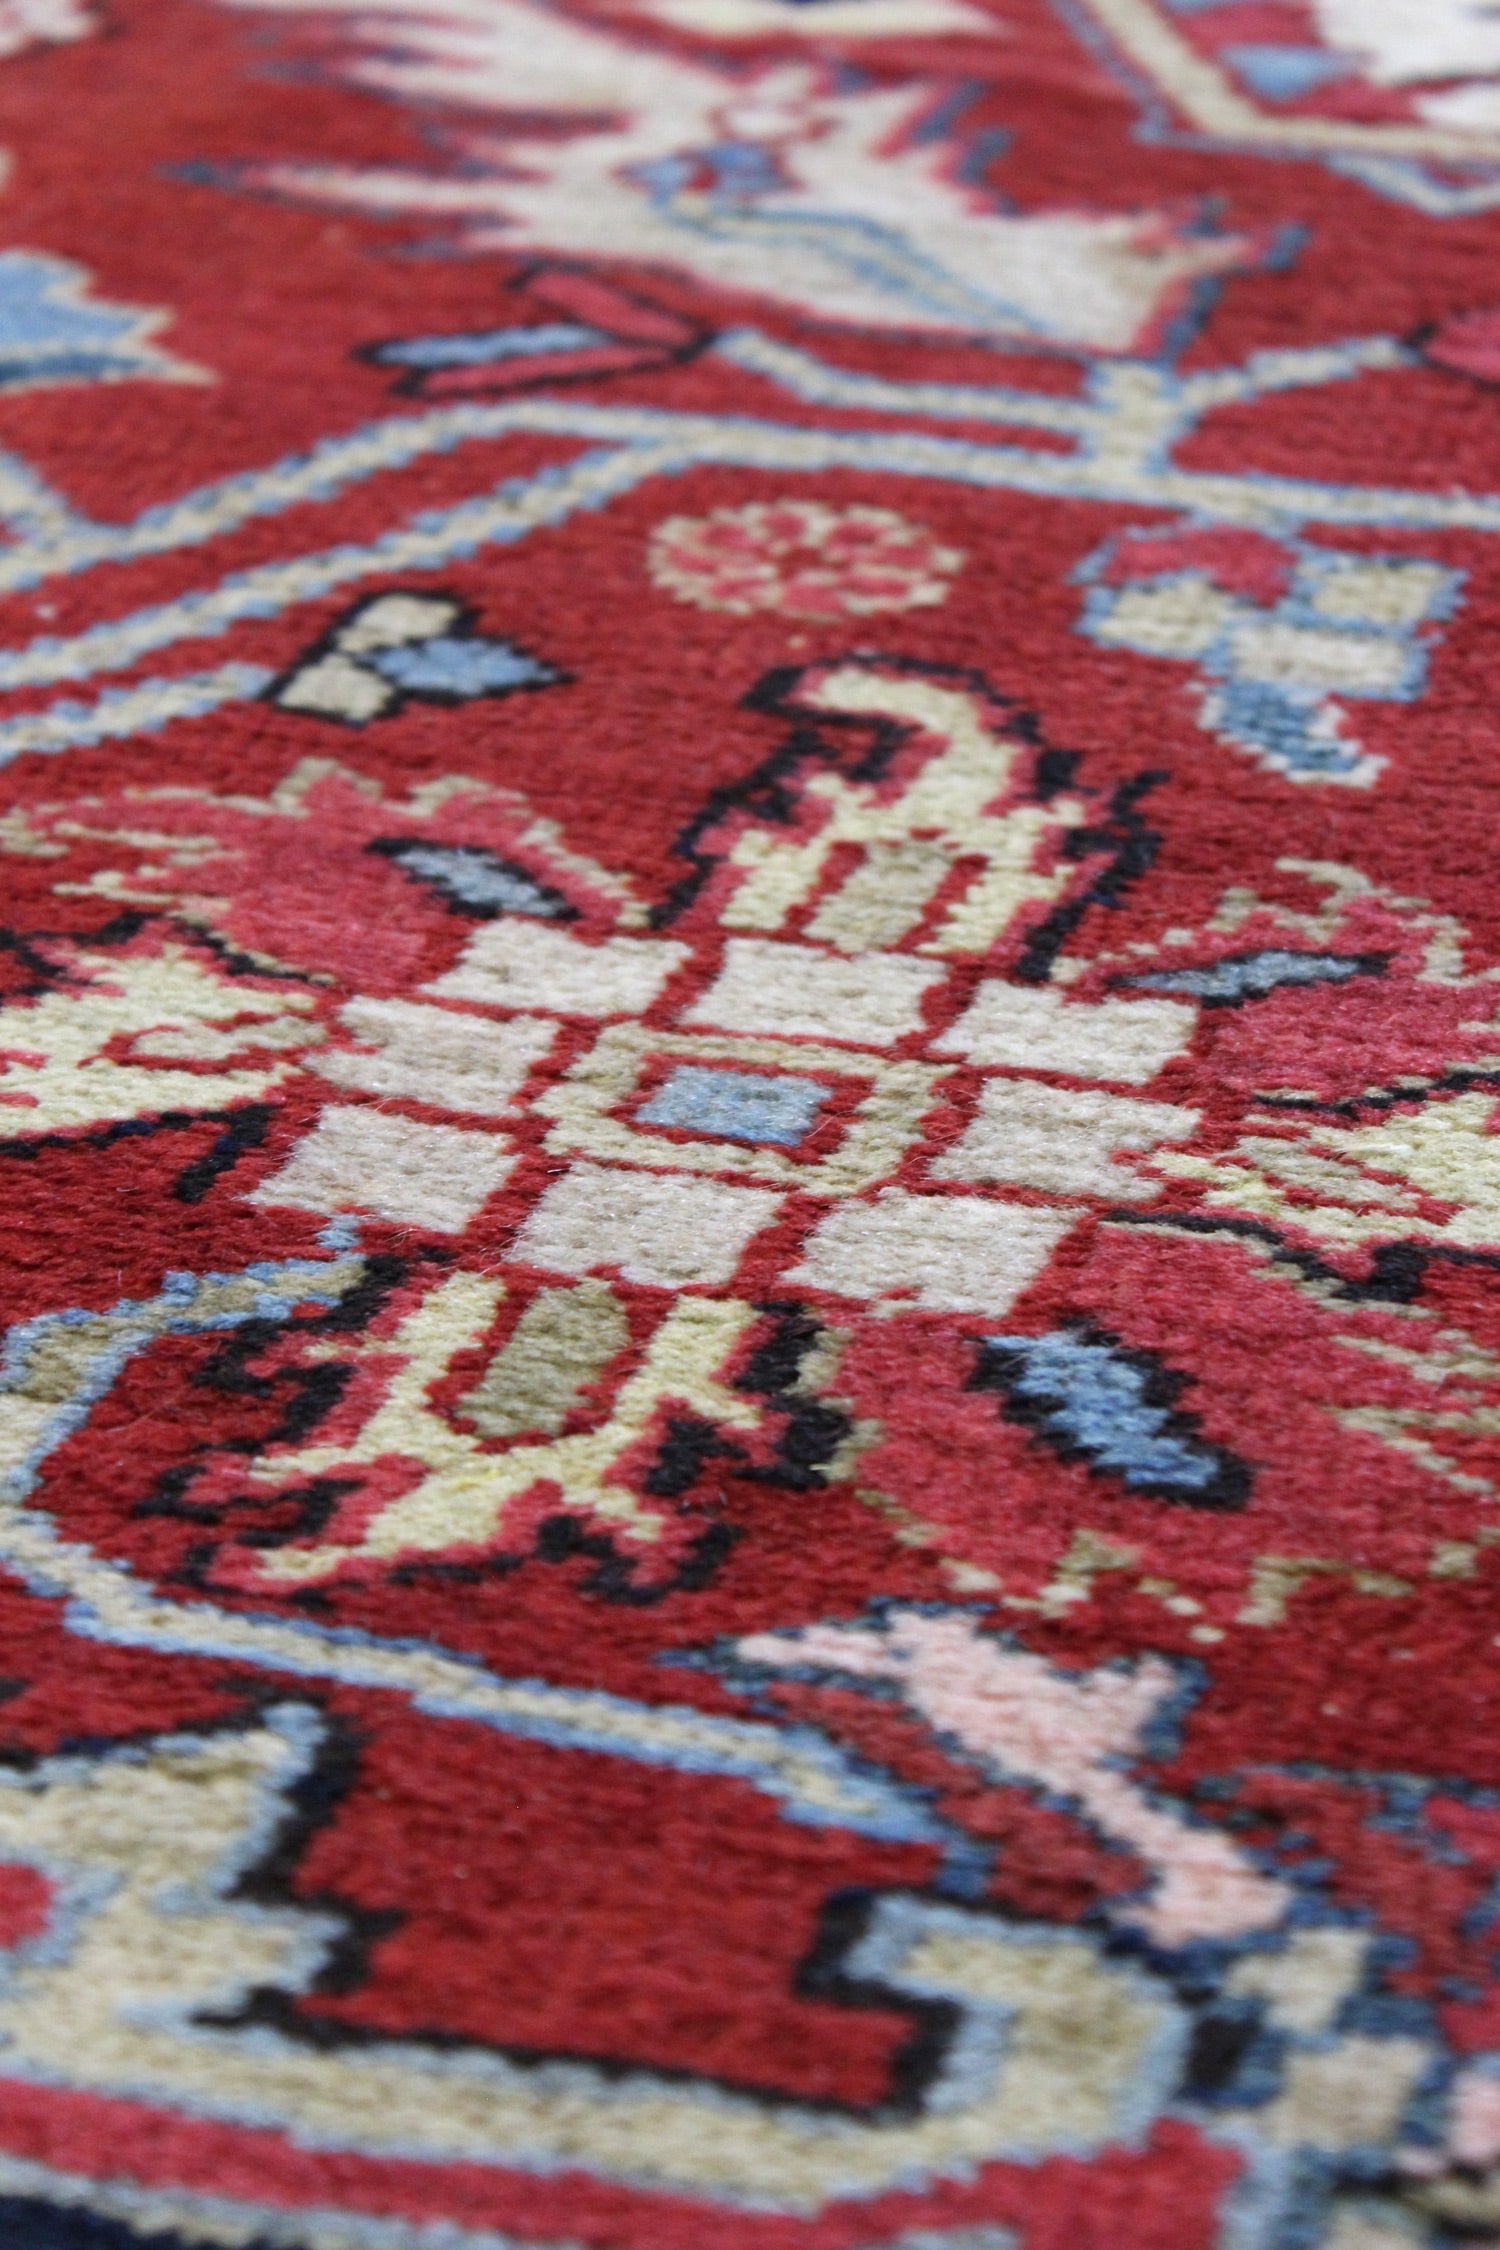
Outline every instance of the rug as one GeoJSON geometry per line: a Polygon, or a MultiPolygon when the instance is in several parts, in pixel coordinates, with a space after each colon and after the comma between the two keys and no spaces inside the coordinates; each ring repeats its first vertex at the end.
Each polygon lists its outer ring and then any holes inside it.
{"type": "Polygon", "coordinates": [[[0,998],[0,1470],[0,2242],[6,2250],[1450,2250],[1500,2240],[1500,18],[1477,0],[0,0],[0,998]]]}

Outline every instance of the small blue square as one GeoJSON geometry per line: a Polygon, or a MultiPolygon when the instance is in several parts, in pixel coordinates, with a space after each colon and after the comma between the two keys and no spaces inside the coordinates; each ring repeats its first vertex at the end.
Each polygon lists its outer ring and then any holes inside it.
{"type": "Polygon", "coordinates": [[[816,1081],[794,1076],[777,1076],[685,1065],[677,1068],[638,1115],[639,1122],[679,1129],[707,1137],[793,1146],[807,1134],[826,1098],[827,1088],[816,1081]]]}

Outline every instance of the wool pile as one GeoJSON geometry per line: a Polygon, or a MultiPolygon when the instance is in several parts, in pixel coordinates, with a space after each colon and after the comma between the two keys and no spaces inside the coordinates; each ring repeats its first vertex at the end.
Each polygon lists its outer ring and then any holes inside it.
{"type": "Polygon", "coordinates": [[[1459,2250],[1500,2239],[1500,19],[1469,0],[0,0],[0,2242],[6,2250],[1459,2250]]]}

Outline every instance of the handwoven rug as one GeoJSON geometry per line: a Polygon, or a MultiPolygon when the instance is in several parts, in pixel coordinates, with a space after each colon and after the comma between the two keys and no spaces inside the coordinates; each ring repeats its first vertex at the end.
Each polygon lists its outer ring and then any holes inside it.
{"type": "Polygon", "coordinates": [[[1500,16],[1482,0],[8,0],[0,4],[0,890],[0,1211],[0,2245],[5,2250],[1449,2250],[1500,2237],[1500,16]]]}

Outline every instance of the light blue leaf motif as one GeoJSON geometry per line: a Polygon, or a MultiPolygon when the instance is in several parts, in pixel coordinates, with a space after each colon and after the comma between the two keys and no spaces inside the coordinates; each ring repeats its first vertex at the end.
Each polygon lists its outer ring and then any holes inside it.
{"type": "Polygon", "coordinates": [[[182,380],[197,371],[159,351],[149,339],[166,316],[162,312],[91,299],[89,272],[72,262],[43,253],[14,249],[0,252],[0,390],[45,384],[114,381],[136,378],[182,380]]]}

